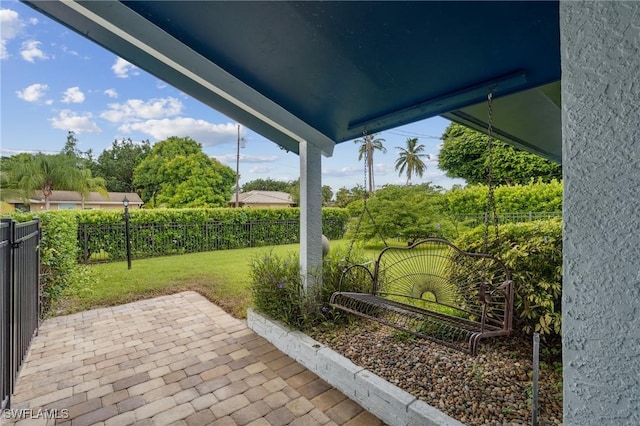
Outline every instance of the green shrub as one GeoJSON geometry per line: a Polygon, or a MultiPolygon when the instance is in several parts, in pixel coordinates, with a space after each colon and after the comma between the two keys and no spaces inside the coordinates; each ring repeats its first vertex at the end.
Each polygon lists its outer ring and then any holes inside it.
{"type": "MultiPolygon", "coordinates": [[[[299,224],[300,210],[295,208],[277,209],[233,209],[223,208],[211,209],[202,208],[198,209],[173,209],[131,210],[130,215],[130,236],[132,256],[135,258],[259,246],[289,244],[298,242],[300,233],[299,224]]],[[[82,260],[98,256],[103,260],[125,259],[124,222],[122,211],[77,211],[80,233],[77,240],[82,260]]],[[[344,209],[326,208],[323,211],[323,233],[330,239],[342,239],[348,215],[344,209]]]]}
{"type": "Polygon", "coordinates": [[[382,239],[407,243],[412,243],[422,238],[433,237],[439,237],[450,238],[456,234],[455,224],[442,212],[445,202],[444,195],[428,184],[410,185],[411,186],[386,185],[375,192],[367,202],[368,215],[364,209],[364,202],[360,200],[350,203],[347,209],[352,218],[348,225],[348,231],[345,238],[354,238],[362,242],[380,241],[382,239]]]}
{"type": "MultiPolygon", "coordinates": [[[[307,330],[324,323],[340,323],[348,320],[348,316],[341,311],[330,307],[328,303],[332,293],[339,290],[361,292],[370,290],[371,281],[350,282],[347,288],[340,289],[340,278],[346,265],[344,252],[338,250],[330,253],[323,261],[323,268],[322,285],[315,285],[305,291],[299,267],[299,256],[296,252],[285,256],[277,256],[272,253],[261,257],[252,259],[251,266],[251,289],[253,300],[253,306],[259,311],[296,329],[307,330]]],[[[362,255],[358,253],[352,253],[350,257],[352,261],[356,263],[362,261],[362,255]]]]}
{"type": "MultiPolygon", "coordinates": [[[[547,338],[559,338],[561,331],[562,258],[562,224],[560,218],[542,221],[501,225],[497,242],[493,231],[489,233],[489,252],[502,260],[511,272],[515,287],[514,316],[514,332],[529,336],[534,330],[547,338]]],[[[478,227],[465,234],[456,241],[456,245],[463,250],[473,252],[482,252],[484,247],[484,227],[478,227]]]]}
{"type": "MultiPolygon", "coordinates": [[[[549,183],[540,183],[532,182],[527,185],[501,186],[496,187],[494,191],[495,203],[497,212],[502,213],[525,212],[560,212],[562,209],[563,183],[555,180],[549,183]]],[[[445,197],[447,201],[448,210],[456,215],[483,214],[486,210],[488,189],[486,185],[472,185],[462,188],[456,188],[445,193],[445,197]]]]}
{"type": "Polygon", "coordinates": [[[70,211],[43,211],[39,212],[22,213],[16,212],[10,216],[15,220],[21,222],[29,221],[36,217],[40,219],[42,234],[40,245],[41,266],[40,271],[40,278],[43,300],[43,311],[46,312],[60,297],[69,286],[81,287],[87,283],[87,273],[81,266],[77,265],[77,241],[78,226],[74,212],[70,211]]]}

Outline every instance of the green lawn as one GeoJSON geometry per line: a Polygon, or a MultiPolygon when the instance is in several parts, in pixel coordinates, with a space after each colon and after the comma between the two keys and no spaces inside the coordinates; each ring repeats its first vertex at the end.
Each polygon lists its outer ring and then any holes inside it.
{"type": "MultiPolygon", "coordinates": [[[[299,251],[299,244],[218,251],[136,260],[132,261],[132,269],[128,271],[126,262],[118,262],[99,264],[89,266],[93,285],[89,288],[77,291],[62,300],[55,310],[58,314],[66,314],[104,306],[112,306],[147,298],[189,290],[195,290],[238,318],[246,318],[246,309],[251,306],[250,281],[250,263],[253,258],[271,252],[280,255],[299,251]]],[[[331,241],[331,249],[346,249],[349,244],[348,240],[331,241]]],[[[379,249],[366,250],[374,255],[379,249]]]]}

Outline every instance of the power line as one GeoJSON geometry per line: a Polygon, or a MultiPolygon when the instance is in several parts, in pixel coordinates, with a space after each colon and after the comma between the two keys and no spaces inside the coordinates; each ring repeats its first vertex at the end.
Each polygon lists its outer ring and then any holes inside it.
{"type": "Polygon", "coordinates": [[[441,137],[419,133],[395,129],[397,130],[390,130],[386,132],[397,135],[407,137],[405,136],[419,137],[429,139],[441,139],[441,137]]]}

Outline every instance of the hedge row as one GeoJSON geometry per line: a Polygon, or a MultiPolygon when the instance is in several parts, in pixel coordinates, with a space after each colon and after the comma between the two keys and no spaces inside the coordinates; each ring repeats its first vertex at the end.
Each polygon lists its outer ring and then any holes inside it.
{"type": "MultiPolygon", "coordinates": [[[[160,254],[183,253],[187,252],[186,248],[170,250],[171,244],[184,240],[185,235],[191,239],[200,239],[197,229],[207,226],[209,235],[217,235],[227,242],[218,248],[229,248],[242,247],[238,242],[247,241],[246,231],[252,233],[252,240],[256,244],[281,244],[298,241],[300,209],[176,209],[132,210],[130,214],[132,247],[136,247],[135,255],[140,256],[146,255],[145,243],[160,249],[160,254]],[[135,233],[136,226],[147,231],[135,233]]],[[[39,216],[42,230],[41,251],[41,284],[46,310],[69,286],[80,285],[87,279],[86,270],[77,264],[86,252],[98,253],[108,246],[114,248],[114,258],[124,259],[126,255],[124,248],[124,224],[122,211],[89,210],[81,211],[66,210],[64,211],[16,212],[7,215],[17,221],[24,222],[39,216]],[[117,229],[115,233],[101,233],[100,229],[117,229]],[[96,245],[89,248],[86,241],[96,245]],[[82,234],[80,230],[85,230],[88,234],[82,234]]],[[[324,208],[323,213],[323,232],[331,239],[342,238],[348,217],[344,209],[324,208]]]]}
{"type": "MultiPolygon", "coordinates": [[[[494,189],[495,206],[498,213],[513,212],[562,212],[563,183],[555,180],[549,183],[537,183],[533,182],[527,185],[499,186],[494,189]]],[[[455,188],[445,193],[446,202],[449,212],[456,215],[483,214],[486,210],[488,190],[487,185],[474,185],[461,188],[455,188]]]]}
{"type": "Polygon", "coordinates": [[[36,217],[40,219],[42,234],[40,245],[41,264],[40,269],[41,276],[40,280],[44,305],[43,310],[47,311],[49,307],[62,293],[68,287],[83,273],[77,264],[78,247],[76,242],[78,226],[76,216],[72,211],[45,211],[43,212],[25,213],[19,212],[11,213],[10,217],[19,222],[29,221],[36,217]]]}
{"type": "MultiPolygon", "coordinates": [[[[137,258],[227,249],[272,245],[291,244],[299,241],[300,227],[300,209],[165,209],[132,211],[130,221],[130,241],[132,257],[137,258]]],[[[78,213],[79,229],[78,235],[79,259],[84,262],[97,261],[120,260],[126,257],[125,231],[122,212],[104,211],[85,211],[78,213]]],[[[330,239],[339,239],[343,237],[348,215],[343,209],[327,208],[323,210],[323,233],[330,239]]]]}

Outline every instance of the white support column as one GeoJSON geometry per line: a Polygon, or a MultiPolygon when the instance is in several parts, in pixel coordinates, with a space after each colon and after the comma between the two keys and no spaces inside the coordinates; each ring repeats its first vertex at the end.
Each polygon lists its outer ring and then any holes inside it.
{"type": "Polygon", "coordinates": [[[640,2],[580,1],[561,0],[560,5],[562,72],[564,207],[563,266],[563,356],[564,378],[564,425],[640,425],[640,79],[640,2]]]}
{"type": "Polygon", "coordinates": [[[300,157],[300,259],[301,274],[306,278],[306,289],[315,284],[321,284],[322,258],[322,221],[321,170],[321,150],[308,142],[302,142],[299,149],[300,157]]]}

